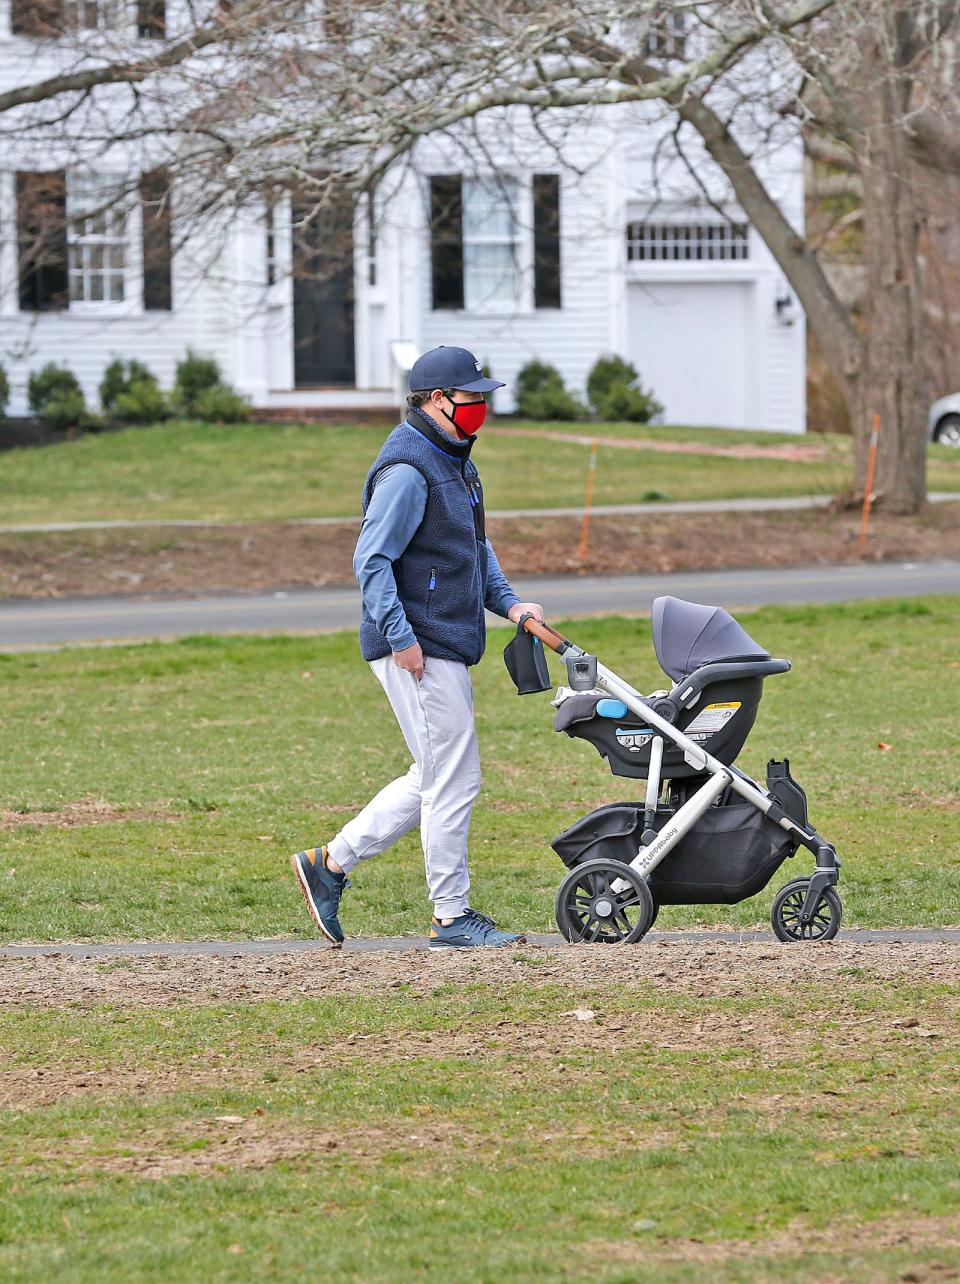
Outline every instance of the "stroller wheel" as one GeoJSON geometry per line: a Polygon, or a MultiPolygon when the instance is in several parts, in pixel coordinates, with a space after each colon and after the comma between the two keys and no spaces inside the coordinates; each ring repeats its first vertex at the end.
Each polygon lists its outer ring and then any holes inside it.
{"type": "Polygon", "coordinates": [[[773,930],[778,939],[785,942],[831,940],[836,936],[840,926],[842,911],[840,898],[832,887],[827,887],[822,891],[812,918],[808,923],[801,922],[801,914],[810,882],[809,878],[799,878],[788,883],[778,892],[771,910],[771,919],[773,930]]]}
{"type": "Polygon", "coordinates": [[[655,915],[652,897],[646,880],[628,865],[612,860],[597,859],[582,864],[574,868],[558,889],[555,906],[556,918],[561,932],[568,941],[609,944],[633,943],[640,940],[649,929],[655,915]]]}

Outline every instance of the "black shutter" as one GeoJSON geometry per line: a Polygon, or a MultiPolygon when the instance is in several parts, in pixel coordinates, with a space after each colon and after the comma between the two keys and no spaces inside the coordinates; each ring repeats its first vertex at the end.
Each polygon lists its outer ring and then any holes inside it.
{"type": "Polygon", "coordinates": [[[560,201],[560,177],[554,174],[538,174],[533,176],[534,252],[534,300],[536,308],[561,308],[560,201]]]}
{"type": "Polygon", "coordinates": [[[65,309],[68,305],[66,183],[66,175],[62,170],[48,173],[17,172],[16,181],[20,308],[25,311],[49,311],[65,309]]]}
{"type": "Polygon", "coordinates": [[[170,172],[165,168],[159,168],[143,174],[140,181],[142,222],[143,274],[143,307],[148,310],[172,310],[172,281],[171,266],[172,254],[170,192],[170,172]]]}
{"type": "Polygon", "coordinates": [[[164,39],[166,35],[166,27],[165,0],[137,0],[137,20],[138,34],[141,39],[164,39]]]}
{"type": "Polygon", "coordinates": [[[11,29],[13,34],[33,38],[52,38],[62,34],[65,28],[62,0],[11,0],[11,29]]]}
{"type": "Polygon", "coordinates": [[[430,178],[430,214],[432,277],[432,305],[434,309],[461,309],[464,304],[462,210],[462,180],[460,175],[435,175],[430,178]]]}

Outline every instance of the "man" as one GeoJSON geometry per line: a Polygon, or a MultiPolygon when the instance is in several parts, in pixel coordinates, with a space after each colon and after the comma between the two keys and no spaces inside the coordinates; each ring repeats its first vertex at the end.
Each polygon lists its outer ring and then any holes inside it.
{"type": "Polygon", "coordinates": [[[320,931],[337,946],[344,940],[338,908],[349,872],[419,825],[433,915],[428,941],[432,948],[503,946],[523,941],[523,936],[498,930],[492,919],[470,908],[467,845],[470,816],[479,790],[480,772],[469,667],[479,662],[485,649],[485,608],[516,622],[524,612],[544,619],[539,603],[521,603],[500,568],[485,531],[483,493],[471,451],[486,414],[485,394],[506,385],[484,377],[480,363],[464,348],[441,346],[422,355],[412,367],[406,419],[391,432],[368,474],[362,497],[363,520],[353,565],[363,596],[360,648],[388,697],[414,762],[407,773],[386,786],[329,844],[299,852],[290,859],[309,910],[320,931]]]}

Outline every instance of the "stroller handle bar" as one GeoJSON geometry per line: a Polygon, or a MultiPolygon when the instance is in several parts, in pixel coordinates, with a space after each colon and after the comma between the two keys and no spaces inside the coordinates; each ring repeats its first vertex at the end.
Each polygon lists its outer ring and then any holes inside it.
{"type": "Polygon", "coordinates": [[[537,638],[560,656],[570,649],[580,650],[572,642],[550,626],[543,622],[538,621],[533,614],[529,613],[521,617],[520,623],[526,632],[537,638]]]}

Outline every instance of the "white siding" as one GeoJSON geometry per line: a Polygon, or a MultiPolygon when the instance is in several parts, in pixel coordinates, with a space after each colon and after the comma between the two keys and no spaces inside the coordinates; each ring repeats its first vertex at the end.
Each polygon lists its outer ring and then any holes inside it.
{"type": "MultiPolygon", "coordinates": [[[[511,386],[525,362],[536,357],[558,367],[572,391],[582,392],[589,369],[600,355],[615,352],[635,361],[644,381],[666,402],[668,420],[797,431],[804,429],[804,320],[796,306],[790,327],[778,321],[774,301],[787,289],[779,269],[755,233],[747,262],[712,264],[627,264],[624,239],[627,219],[665,204],[676,218],[687,211],[690,220],[715,218],[683,164],[653,164],[670,122],[651,106],[601,110],[572,127],[570,116],[556,117],[556,150],[525,125],[526,116],[503,113],[478,126],[484,147],[429,139],[417,149],[417,177],[406,167],[382,186],[375,284],[369,284],[365,220],[358,214],[355,258],[357,390],[299,391],[293,387],[292,287],[288,278],[266,287],[264,227],[256,210],[177,256],[174,263],[174,312],[145,314],[140,304],[137,266],[132,262],[129,305],[112,313],[20,314],[17,304],[13,172],[31,166],[27,157],[4,157],[0,181],[0,356],[12,383],[11,413],[26,413],[26,375],[48,361],[66,362],[78,376],[93,407],[103,369],[114,356],[138,357],[169,387],[176,362],[189,347],[218,359],[224,375],[262,406],[383,405],[400,395],[390,343],[409,339],[422,351],[443,342],[468,346],[511,386]],[[461,172],[470,154],[526,183],[537,172],[561,174],[562,308],[533,308],[528,253],[526,302],[509,313],[432,309],[425,175],[461,172]]],[[[803,227],[802,148],[795,138],[757,162],[762,177],[795,226],[803,227]]],[[[0,23],[0,87],[14,83],[24,66],[38,73],[29,42],[4,37],[0,23]]],[[[698,178],[718,201],[730,202],[726,178],[693,149],[698,178]]],[[[510,411],[514,404],[510,387],[496,397],[498,410],[510,411]]],[[[134,215],[130,243],[135,255],[139,234],[134,215]]],[[[528,249],[531,235],[528,218],[521,227],[528,249]]]]}

